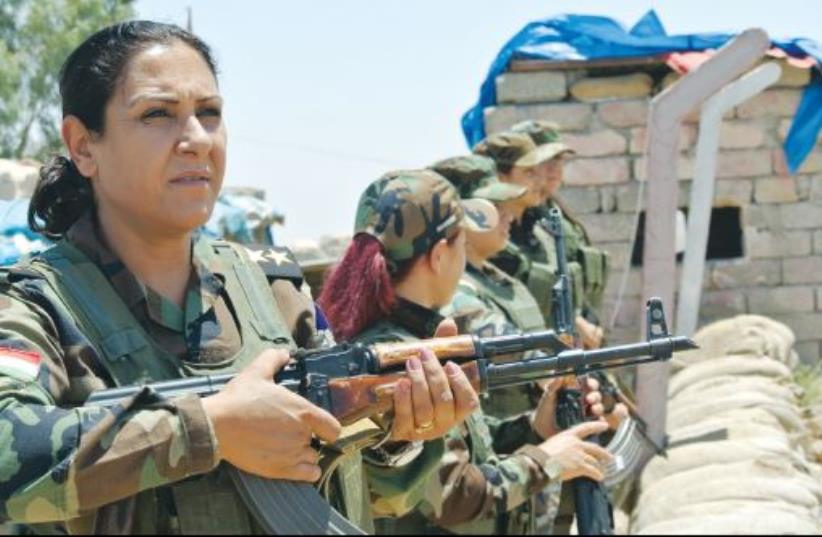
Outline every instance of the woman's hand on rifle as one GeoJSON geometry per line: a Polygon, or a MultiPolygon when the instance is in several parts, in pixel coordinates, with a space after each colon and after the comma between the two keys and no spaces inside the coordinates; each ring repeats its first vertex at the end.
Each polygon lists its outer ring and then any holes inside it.
{"type": "Polygon", "coordinates": [[[600,482],[604,479],[604,465],[612,460],[612,456],[607,450],[592,442],[584,441],[587,437],[605,432],[609,428],[605,421],[595,421],[582,423],[555,435],[538,446],[543,452],[547,454],[552,464],[558,465],[560,469],[560,480],[565,481],[580,477],[587,477],[600,482]]]}
{"type": "MultiPolygon", "coordinates": [[[[408,378],[400,380],[397,384],[394,393],[394,418],[391,439],[408,441],[429,440],[441,437],[479,407],[479,399],[462,369],[452,362],[446,363],[445,368],[429,349],[422,349],[419,359],[413,358],[406,362],[406,370],[408,378]]],[[[453,320],[447,319],[440,324],[434,337],[447,337],[457,335],[457,328],[453,320]]]]}
{"type": "Polygon", "coordinates": [[[622,422],[629,417],[629,411],[627,406],[622,403],[617,403],[612,410],[604,415],[604,418],[608,424],[610,430],[616,431],[622,422]]]}
{"type": "MultiPolygon", "coordinates": [[[[556,422],[556,411],[557,393],[564,386],[578,388],[578,380],[574,377],[562,377],[553,379],[542,385],[543,393],[538,404],[531,417],[531,424],[533,429],[541,438],[546,439],[556,435],[560,431],[556,422]]],[[[602,402],[602,396],[599,390],[599,383],[595,378],[586,377],[585,402],[593,417],[598,418],[604,416],[604,408],[602,402]]]]}
{"type": "Polygon", "coordinates": [[[320,478],[319,453],[310,446],[313,436],[328,442],[336,441],[342,427],[332,415],[299,396],[273,382],[275,374],[290,361],[290,355],[286,349],[266,350],[218,393],[203,399],[204,408],[212,424],[217,441],[220,459],[225,460],[241,470],[267,478],[314,482],[320,478]]]}
{"type": "Polygon", "coordinates": [[[580,315],[575,318],[575,326],[576,330],[584,349],[599,349],[602,345],[604,334],[603,329],[599,326],[590,322],[580,315]]]}

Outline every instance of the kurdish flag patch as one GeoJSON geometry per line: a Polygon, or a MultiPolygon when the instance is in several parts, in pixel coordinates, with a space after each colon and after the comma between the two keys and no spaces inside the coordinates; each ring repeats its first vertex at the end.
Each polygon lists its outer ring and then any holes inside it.
{"type": "Polygon", "coordinates": [[[0,346],[0,374],[4,374],[23,381],[31,381],[36,379],[40,370],[42,360],[38,353],[22,351],[14,348],[0,346]]]}

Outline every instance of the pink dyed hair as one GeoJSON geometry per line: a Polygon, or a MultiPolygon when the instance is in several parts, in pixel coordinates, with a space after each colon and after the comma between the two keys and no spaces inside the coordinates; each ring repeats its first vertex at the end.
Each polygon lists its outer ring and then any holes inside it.
{"type": "Polygon", "coordinates": [[[340,341],[350,340],[371,325],[389,315],[396,301],[392,279],[381,243],[369,234],[358,234],[348,247],[342,259],[332,270],[327,277],[318,301],[327,317],[335,338],[340,341]]]}

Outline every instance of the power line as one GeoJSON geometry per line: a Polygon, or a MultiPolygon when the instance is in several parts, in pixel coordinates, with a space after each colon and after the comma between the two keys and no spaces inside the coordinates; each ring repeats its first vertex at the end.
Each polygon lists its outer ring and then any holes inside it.
{"type": "Polygon", "coordinates": [[[394,161],[358,154],[329,150],[321,147],[308,145],[285,140],[266,140],[232,134],[231,139],[238,139],[242,141],[264,145],[285,147],[303,152],[335,158],[343,160],[367,162],[367,163],[376,164],[394,169],[408,167],[394,161]]]}

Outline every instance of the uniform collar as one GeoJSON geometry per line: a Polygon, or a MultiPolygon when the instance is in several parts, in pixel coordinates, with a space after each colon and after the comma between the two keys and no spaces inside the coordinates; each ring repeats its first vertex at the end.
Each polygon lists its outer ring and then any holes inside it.
{"type": "Polygon", "coordinates": [[[466,264],[466,272],[478,278],[488,280],[496,284],[508,284],[509,280],[502,276],[502,271],[489,262],[485,262],[480,269],[469,263],[466,264]]]}
{"type": "Polygon", "coordinates": [[[186,322],[197,318],[211,309],[222,291],[224,284],[223,268],[217,264],[209,257],[207,240],[202,237],[195,238],[192,245],[192,271],[187,290],[184,310],[141,283],[110,248],[102,234],[93,213],[89,211],[73,224],[66,234],[66,240],[83,252],[92,262],[96,264],[111,283],[117,293],[131,310],[144,302],[149,317],[155,322],[175,331],[183,331],[186,322]]]}
{"type": "Polygon", "coordinates": [[[537,244],[537,239],[534,233],[534,228],[540,217],[540,213],[539,208],[529,208],[523,214],[520,220],[512,223],[510,231],[510,240],[516,244],[531,247],[537,244]]]}
{"type": "Polygon", "coordinates": [[[389,321],[405,329],[415,336],[421,339],[433,337],[437,328],[444,318],[436,311],[406,299],[400,297],[391,313],[389,321]]]}

